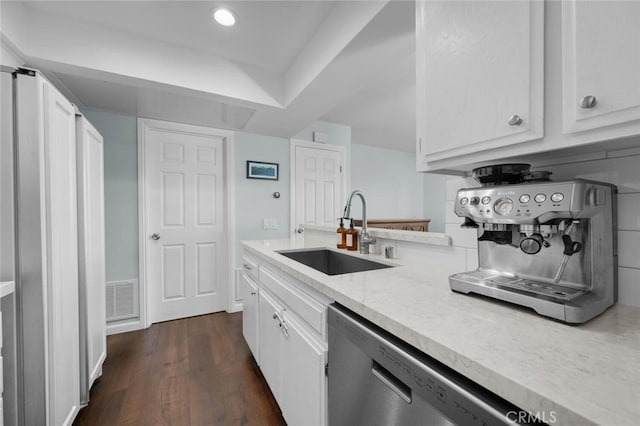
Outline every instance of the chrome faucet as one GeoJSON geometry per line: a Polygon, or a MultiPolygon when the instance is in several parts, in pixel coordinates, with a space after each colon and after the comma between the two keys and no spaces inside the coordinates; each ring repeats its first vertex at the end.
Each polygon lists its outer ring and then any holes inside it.
{"type": "Polygon", "coordinates": [[[361,199],[362,203],[362,230],[359,239],[359,252],[365,254],[369,254],[369,246],[376,243],[376,239],[370,236],[367,231],[366,201],[362,192],[358,190],[354,190],[350,195],[347,201],[344,211],[343,218],[350,219],[351,213],[351,206],[353,197],[357,196],[361,199]]]}

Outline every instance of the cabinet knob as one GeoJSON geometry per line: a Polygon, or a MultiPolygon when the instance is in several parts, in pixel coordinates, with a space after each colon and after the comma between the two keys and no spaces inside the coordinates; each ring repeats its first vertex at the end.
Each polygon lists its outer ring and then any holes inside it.
{"type": "Polygon", "coordinates": [[[522,124],[523,122],[523,120],[519,115],[515,114],[509,118],[508,124],[511,126],[518,126],[522,124]]]}
{"type": "Polygon", "coordinates": [[[586,95],[588,96],[583,97],[580,103],[580,107],[584,109],[594,108],[597,103],[597,100],[595,96],[590,95],[586,95]]]}

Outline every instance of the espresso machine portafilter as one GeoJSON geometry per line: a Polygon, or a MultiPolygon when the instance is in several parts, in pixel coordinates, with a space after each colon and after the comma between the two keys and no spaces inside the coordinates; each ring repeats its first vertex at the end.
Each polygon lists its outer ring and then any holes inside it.
{"type": "Polygon", "coordinates": [[[479,266],[476,270],[455,274],[450,277],[450,286],[453,291],[463,293],[474,293],[531,308],[539,314],[569,323],[583,323],[600,314],[617,301],[617,255],[615,227],[615,187],[609,184],[582,180],[551,182],[548,178],[543,181],[534,180],[522,183],[462,189],[458,191],[454,207],[456,215],[466,218],[463,227],[477,228],[479,266]]]}

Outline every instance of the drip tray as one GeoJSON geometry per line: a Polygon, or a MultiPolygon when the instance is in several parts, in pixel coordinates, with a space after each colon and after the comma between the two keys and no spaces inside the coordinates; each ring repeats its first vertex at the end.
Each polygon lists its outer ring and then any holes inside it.
{"type": "Polygon", "coordinates": [[[493,271],[479,270],[477,271],[456,274],[460,279],[492,287],[504,287],[557,299],[564,301],[570,301],[586,293],[585,291],[542,282],[505,275],[493,271]]]}

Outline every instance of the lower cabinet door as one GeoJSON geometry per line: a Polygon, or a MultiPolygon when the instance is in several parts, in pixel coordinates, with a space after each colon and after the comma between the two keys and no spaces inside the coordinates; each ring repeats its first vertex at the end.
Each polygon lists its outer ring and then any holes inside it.
{"type": "Polygon", "coordinates": [[[258,286],[245,273],[241,273],[241,290],[243,301],[243,335],[256,361],[259,362],[258,327],[258,286]]]}
{"type": "Polygon", "coordinates": [[[285,311],[284,315],[283,342],[284,346],[283,369],[283,399],[280,403],[283,415],[289,425],[326,425],[326,383],[325,368],[327,351],[325,346],[312,337],[299,322],[285,311]]]}
{"type": "Polygon", "coordinates": [[[282,379],[283,352],[284,348],[283,340],[284,338],[276,318],[281,318],[282,308],[265,290],[258,293],[259,299],[258,315],[259,317],[259,363],[261,371],[282,411],[284,412],[283,401],[283,394],[289,391],[283,388],[282,379]]]}

